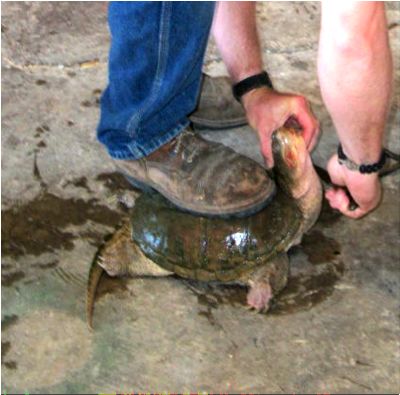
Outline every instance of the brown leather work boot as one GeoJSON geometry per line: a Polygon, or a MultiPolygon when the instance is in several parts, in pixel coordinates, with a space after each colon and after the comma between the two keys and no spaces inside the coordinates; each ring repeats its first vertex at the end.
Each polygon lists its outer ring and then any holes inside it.
{"type": "Polygon", "coordinates": [[[156,190],[181,209],[199,214],[225,216],[231,215],[242,216],[250,215],[258,211],[265,206],[273,195],[275,190],[275,184],[268,176],[266,171],[261,165],[221,144],[205,140],[188,129],[174,139],[146,157],[138,160],[114,160],[118,168],[128,179],[133,185],[142,189],[149,187],[156,190]]]}
{"type": "Polygon", "coordinates": [[[203,74],[203,78],[200,96],[197,108],[189,117],[193,124],[195,130],[208,129],[213,129],[217,130],[238,127],[247,124],[245,112],[240,103],[236,101],[232,93],[232,89],[230,81],[228,77],[213,77],[203,74]]]}

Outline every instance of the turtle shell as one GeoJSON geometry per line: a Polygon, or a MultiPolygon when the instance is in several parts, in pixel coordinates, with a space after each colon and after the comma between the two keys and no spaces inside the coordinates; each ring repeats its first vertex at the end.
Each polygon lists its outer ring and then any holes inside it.
{"type": "Polygon", "coordinates": [[[180,211],[159,194],[142,194],[136,201],[132,214],[132,238],[147,257],[162,267],[183,277],[206,281],[215,280],[226,282],[236,280],[246,273],[252,271],[258,266],[265,264],[272,255],[286,250],[300,226],[301,220],[301,214],[293,201],[282,192],[278,190],[271,203],[264,209],[255,215],[244,218],[232,218],[228,219],[197,216],[180,211]]]}

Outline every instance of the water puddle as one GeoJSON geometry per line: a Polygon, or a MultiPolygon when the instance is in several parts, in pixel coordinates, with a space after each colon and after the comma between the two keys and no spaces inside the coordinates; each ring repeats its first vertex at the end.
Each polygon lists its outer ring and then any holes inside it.
{"type": "MultiPolygon", "coordinates": [[[[74,245],[73,241],[80,236],[67,231],[64,229],[70,225],[82,225],[89,221],[115,228],[121,218],[122,213],[112,210],[108,207],[99,203],[97,199],[84,200],[71,198],[65,199],[47,192],[42,192],[34,201],[2,211],[2,250],[3,256],[10,256],[14,258],[29,254],[37,256],[47,252],[62,249],[71,250],[74,245]]],[[[102,240],[102,234],[95,238],[96,243],[102,240]]]]}
{"type": "Polygon", "coordinates": [[[10,287],[11,286],[16,282],[23,279],[25,277],[25,273],[21,271],[13,271],[15,272],[7,273],[2,273],[1,278],[1,285],[6,287],[10,287]]]}
{"type": "Polygon", "coordinates": [[[17,315],[11,314],[13,315],[7,315],[3,318],[1,322],[2,330],[3,331],[7,329],[13,325],[18,322],[19,317],[17,315]]]}
{"type": "Polygon", "coordinates": [[[115,172],[110,172],[112,173],[103,173],[99,175],[96,177],[96,181],[98,181],[102,182],[107,189],[112,193],[115,193],[120,192],[124,190],[128,190],[133,188],[130,183],[126,180],[124,176],[119,173],[115,172]]]}

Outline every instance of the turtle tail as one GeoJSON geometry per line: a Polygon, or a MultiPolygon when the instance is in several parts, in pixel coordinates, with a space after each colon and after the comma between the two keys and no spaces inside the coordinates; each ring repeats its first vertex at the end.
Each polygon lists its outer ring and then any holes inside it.
{"type": "Polygon", "coordinates": [[[86,305],[86,316],[88,328],[92,331],[93,329],[93,318],[95,299],[99,282],[105,270],[97,263],[100,258],[99,252],[95,257],[90,268],[87,286],[86,305]]]}

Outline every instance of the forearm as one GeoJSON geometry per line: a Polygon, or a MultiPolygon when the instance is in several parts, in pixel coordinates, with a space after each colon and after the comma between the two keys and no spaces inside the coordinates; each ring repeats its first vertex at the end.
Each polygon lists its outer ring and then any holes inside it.
{"type": "Polygon", "coordinates": [[[212,32],[224,62],[234,83],[252,75],[260,73],[263,69],[262,59],[256,25],[255,8],[256,2],[231,2],[219,1],[217,5],[213,23],[212,32]]]}
{"type": "Polygon", "coordinates": [[[322,6],[321,31],[319,48],[318,69],[321,89],[324,101],[332,118],[345,153],[354,161],[358,163],[372,163],[378,161],[382,150],[382,141],[391,92],[392,74],[392,61],[388,42],[384,3],[364,2],[340,2],[323,1],[322,6]]]}

